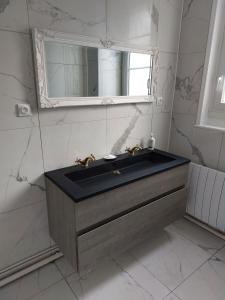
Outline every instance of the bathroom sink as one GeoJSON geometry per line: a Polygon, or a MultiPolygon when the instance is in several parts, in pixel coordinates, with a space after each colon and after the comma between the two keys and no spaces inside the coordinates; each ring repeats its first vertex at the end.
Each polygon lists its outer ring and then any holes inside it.
{"type": "Polygon", "coordinates": [[[129,174],[131,174],[145,170],[147,170],[153,166],[169,162],[174,160],[174,158],[167,157],[163,155],[152,152],[143,153],[139,152],[139,155],[126,157],[127,158],[117,160],[107,164],[105,164],[91,168],[84,169],[79,171],[75,171],[71,173],[65,175],[71,180],[83,188],[97,187],[101,187],[103,185],[107,185],[116,180],[117,182],[118,177],[125,177],[129,174]]]}
{"type": "Polygon", "coordinates": [[[113,161],[98,160],[93,163],[87,168],[80,166],[74,166],[53,171],[47,172],[45,175],[67,193],[75,201],[80,201],[84,199],[135,181],[140,179],[172,168],[189,162],[188,159],[158,150],[151,151],[147,149],[145,149],[138,152],[133,156],[127,154],[123,154],[113,161]]]}

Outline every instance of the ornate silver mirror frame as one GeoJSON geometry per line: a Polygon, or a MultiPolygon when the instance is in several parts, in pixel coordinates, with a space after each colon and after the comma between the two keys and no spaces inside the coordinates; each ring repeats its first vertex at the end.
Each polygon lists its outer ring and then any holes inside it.
{"type": "Polygon", "coordinates": [[[34,54],[35,67],[37,90],[38,102],[40,108],[50,108],[74,106],[108,105],[131,103],[149,103],[153,102],[156,96],[157,84],[158,58],[158,49],[156,48],[147,50],[137,49],[115,45],[110,41],[104,41],[94,38],[93,38],[71,34],[61,33],[48,30],[43,30],[35,28],[32,33],[33,38],[34,54]],[[74,97],[52,98],[48,97],[45,57],[44,41],[52,41],[66,43],[77,45],[93,47],[105,49],[109,48],[113,50],[126,51],[148,54],[153,55],[153,65],[152,78],[151,95],[145,96],[129,96],[97,97],[74,97]]]}

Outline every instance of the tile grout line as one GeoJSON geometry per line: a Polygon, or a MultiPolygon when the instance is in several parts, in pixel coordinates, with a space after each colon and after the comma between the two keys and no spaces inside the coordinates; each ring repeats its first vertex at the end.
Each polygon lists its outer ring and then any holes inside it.
{"type": "Polygon", "coordinates": [[[224,132],[222,132],[222,137],[220,149],[218,156],[218,159],[216,169],[219,170],[219,165],[222,151],[224,138],[224,132]]]}
{"type": "Polygon", "coordinates": [[[168,295],[172,292],[174,292],[169,288],[159,279],[148,269],[146,265],[138,260],[132,253],[128,251],[129,255],[133,258],[135,262],[141,265],[149,274],[153,276],[154,280],[155,279],[160,283],[167,289],[171,292],[168,294],[168,295]]]}
{"type": "Polygon", "coordinates": [[[22,206],[17,208],[5,211],[0,211],[0,216],[6,214],[17,211],[18,210],[23,209],[30,206],[39,204],[40,203],[45,202],[45,199],[41,199],[43,200],[38,200],[28,204],[22,206]]]}
{"type": "Polygon", "coordinates": [[[175,290],[179,287],[186,281],[196,272],[204,265],[210,261],[213,257],[215,257],[218,252],[224,248],[225,248],[225,246],[223,246],[219,249],[213,254],[205,261],[196,269],[181,282],[177,287],[172,290],[172,291],[177,297],[177,293],[176,295],[175,290]]]}
{"type": "Polygon", "coordinates": [[[66,284],[69,288],[77,300],[79,300],[79,298],[73,290],[67,280],[67,277],[72,276],[75,272],[68,275],[69,276],[64,276],[63,272],[61,270],[55,262],[54,263],[54,264],[61,275],[66,284]]]}
{"type": "Polygon", "coordinates": [[[28,31],[27,32],[12,30],[14,29],[8,29],[0,28],[0,32],[6,32],[11,33],[20,34],[24,35],[29,36],[29,28],[28,26],[28,31]]]}
{"type": "Polygon", "coordinates": [[[172,133],[173,123],[173,111],[175,104],[176,83],[177,79],[178,69],[179,65],[180,45],[181,36],[182,26],[182,18],[184,10],[184,0],[183,0],[182,7],[180,23],[179,34],[178,47],[176,53],[175,52],[176,58],[176,66],[174,71],[175,71],[174,77],[173,92],[171,107],[171,111],[169,112],[170,116],[170,121],[168,138],[167,145],[167,151],[169,151],[170,150],[172,133]]]}
{"type": "Polygon", "coordinates": [[[24,299],[27,300],[32,300],[32,298],[38,296],[36,295],[41,295],[42,293],[46,291],[50,288],[54,286],[62,281],[64,281],[64,278],[60,278],[62,279],[58,280],[52,284],[51,284],[47,287],[43,289],[38,292],[27,298],[24,299]]]}

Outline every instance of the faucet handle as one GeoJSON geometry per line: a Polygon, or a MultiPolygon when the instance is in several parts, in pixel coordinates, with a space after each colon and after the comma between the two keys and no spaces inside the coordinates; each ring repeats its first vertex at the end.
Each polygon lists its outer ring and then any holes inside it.
{"type": "Polygon", "coordinates": [[[130,153],[132,150],[130,147],[126,147],[125,149],[125,153],[126,152],[130,153]]]}
{"type": "Polygon", "coordinates": [[[96,160],[96,157],[92,154],[89,155],[91,156],[93,160],[96,160]]]}
{"type": "Polygon", "coordinates": [[[82,162],[82,160],[81,159],[77,157],[75,161],[75,164],[81,164],[82,162]]]}

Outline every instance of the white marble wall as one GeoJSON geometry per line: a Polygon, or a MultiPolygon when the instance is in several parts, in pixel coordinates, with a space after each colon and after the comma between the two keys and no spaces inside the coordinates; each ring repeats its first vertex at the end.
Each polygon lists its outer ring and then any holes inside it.
{"type": "Polygon", "coordinates": [[[53,0],[4,0],[0,4],[0,145],[0,269],[25,258],[39,251],[49,247],[51,243],[48,233],[48,227],[46,214],[45,187],[43,177],[44,171],[71,165],[77,156],[83,157],[93,152],[97,157],[101,157],[107,152],[119,153],[129,146],[140,142],[147,146],[150,132],[154,131],[157,138],[157,146],[162,149],[168,149],[169,136],[173,96],[174,92],[177,57],[182,6],[182,0],[107,0],[107,6],[105,0],[67,0],[63,1],[53,0]],[[93,36],[103,39],[109,38],[125,45],[136,45],[143,48],[148,48],[158,39],[160,49],[158,83],[158,95],[164,97],[164,103],[161,107],[152,104],[126,105],[107,107],[85,107],[38,111],[35,94],[33,65],[31,53],[31,40],[29,31],[33,26],[93,36]],[[33,116],[26,118],[16,118],[15,103],[31,103],[33,116]],[[159,35],[154,35],[156,29],[159,35]],[[152,10],[152,1],[154,5],[152,10]]]}
{"type": "Polygon", "coordinates": [[[194,127],[196,121],[201,85],[207,41],[212,5],[213,0],[185,0],[183,14],[178,66],[176,85],[175,96],[173,110],[173,117],[171,134],[170,149],[172,152],[189,157],[193,161],[212,168],[225,171],[225,139],[224,134],[220,131],[202,129],[194,127]]]}

